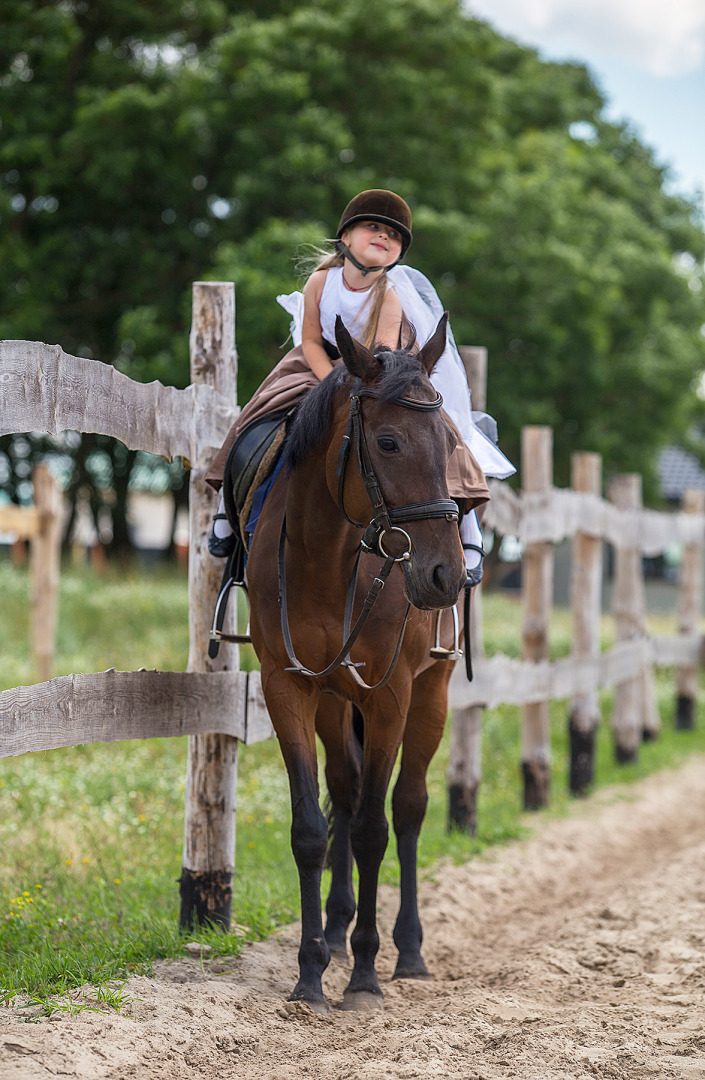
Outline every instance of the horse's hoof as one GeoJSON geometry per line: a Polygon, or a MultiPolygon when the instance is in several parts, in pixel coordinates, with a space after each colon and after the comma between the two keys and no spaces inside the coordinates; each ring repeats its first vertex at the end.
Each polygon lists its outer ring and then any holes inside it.
{"type": "Polygon", "coordinates": [[[384,1009],[384,1001],[382,993],[375,993],[368,991],[352,991],[346,990],[343,995],[341,1009],[345,1011],[352,1011],[367,1012],[380,1011],[384,1009]]]}
{"type": "Polygon", "coordinates": [[[330,1012],[330,1008],[325,999],[304,1003],[316,1014],[322,1016],[327,1016],[330,1012]]]}
{"type": "Polygon", "coordinates": [[[407,970],[396,970],[392,977],[393,980],[404,979],[413,979],[419,981],[430,981],[433,979],[433,975],[427,971],[417,971],[407,970]]]}
{"type": "Polygon", "coordinates": [[[326,1016],[330,1013],[330,1008],[325,998],[317,998],[312,1000],[294,999],[289,998],[284,1008],[287,1015],[306,1017],[308,1010],[320,1016],[326,1016]]]}
{"type": "Polygon", "coordinates": [[[422,958],[418,957],[398,962],[394,973],[392,977],[393,980],[402,979],[431,980],[433,977],[428,970],[422,958]]]}

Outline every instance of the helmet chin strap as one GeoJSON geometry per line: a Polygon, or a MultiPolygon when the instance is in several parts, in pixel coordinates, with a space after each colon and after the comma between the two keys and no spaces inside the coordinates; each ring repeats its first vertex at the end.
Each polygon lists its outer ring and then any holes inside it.
{"type": "Polygon", "coordinates": [[[336,240],[336,249],[356,267],[362,274],[364,278],[370,273],[381,271],[388,271],[398,264],[399,259],[386,266],[379,265],[377,266],[363,266],[352,253],[347,245],[341,240],[336,240]]]}

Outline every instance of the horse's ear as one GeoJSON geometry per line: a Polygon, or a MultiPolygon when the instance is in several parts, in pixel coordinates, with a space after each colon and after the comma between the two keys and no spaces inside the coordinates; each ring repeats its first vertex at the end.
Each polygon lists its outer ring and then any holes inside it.
{"type": "Polygon", "coordinates": [[[447,335],[448,312],[446,311],[442,316],[433,335],[420,351],[419,358],[429,377],[445,348],[447,335]]]}
{"type": "Polygon", "coordinates": [[[338,349],[345,366],[351,374],[367,382],[373,381],[380,376],[381,364],[366,347],[353,338],[345,326],[340,315],[336,315],[335,333],[338,349]]]}

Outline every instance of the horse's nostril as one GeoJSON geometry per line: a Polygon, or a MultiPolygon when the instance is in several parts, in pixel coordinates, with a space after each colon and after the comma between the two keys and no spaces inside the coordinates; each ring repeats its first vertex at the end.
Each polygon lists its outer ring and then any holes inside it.
{"type": "Polygon", "coordinates": [[[437,564],[434,568],[432,578],[433,584],[439,591],[443,592],[446,590],[448,581],[448,572],[446,567],[442,564],[437,564]]]}
{"type": "Polygon", "coordinates": [[[449,564],[440,563],[435,566],[431,575],[431,584],[438,594],[447,597],[452,597],[454,601],[461,589],[465,578],[464,569],[461,581],[458,580],[458,575],[449,564]]]}

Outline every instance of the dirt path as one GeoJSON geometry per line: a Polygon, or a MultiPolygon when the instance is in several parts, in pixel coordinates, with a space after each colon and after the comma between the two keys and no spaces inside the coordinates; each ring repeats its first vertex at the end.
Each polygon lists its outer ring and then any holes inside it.
{"type": "MultiPolygon", "coordinates": [[[[533,839],[509,846],[463,867],[443,867],[421,888],[426,960],[436,976],[432,982],[389,982],[394,960],[391,935],[396,899],[394,890],[384,890],[381,899],[382,948],[379,965],[386,996],[385,1012],[360,1015],[333,1010],[328,1018],[315,1017],[306,1007],[284,1004],[296,975],[296,927],[248,949],[239,960],[204,969],[196,960],[157,964],[156,979],[132,978],[125,989],[135,998],[130,1016],[83,1012],[30,1025],[19,1021],[15,1010],[0,1010],[0,1077],[4,1080],[33,1080],[57,1075],[92,1080],[139,1078],[234,1080],[495,1080],[506,1077],[542,1080],[705,1078],[705,761],[698,759],[679,771],[660,775],[620,792],[603,793],[576,807],[568,820],[539,822],[533,839]]],[[[324,983],[330,1002],[339,1003],[348,975],[340,967],[327,971],[324,983]]]]}

